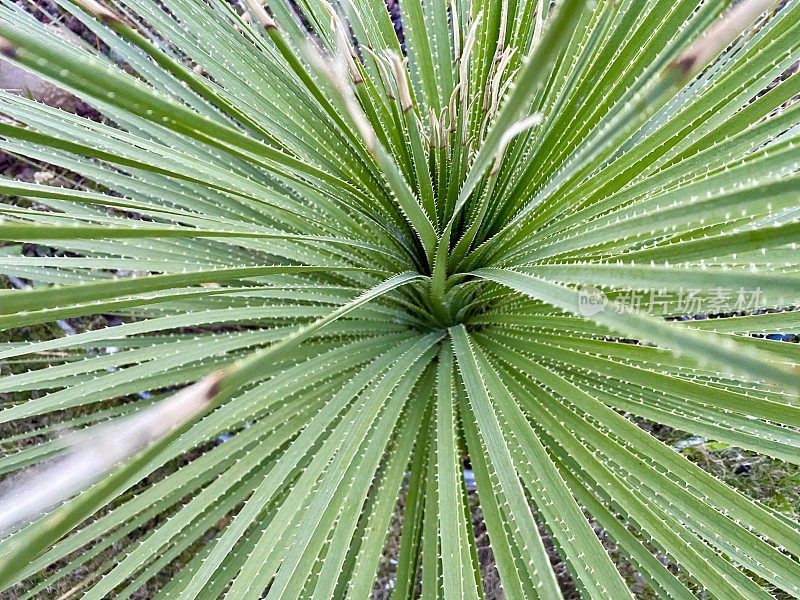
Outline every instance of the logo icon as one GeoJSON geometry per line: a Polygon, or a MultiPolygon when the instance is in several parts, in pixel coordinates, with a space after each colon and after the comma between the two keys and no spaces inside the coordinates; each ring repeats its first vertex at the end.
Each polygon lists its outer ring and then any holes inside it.
{"type": "Polygon", "coordinates": [[[578,298],[578,312],[584,316],[590,317],[604,311],[608,304],[608,299],[604,292],[592,286],[584,286],[580,288],[578,298]]]}

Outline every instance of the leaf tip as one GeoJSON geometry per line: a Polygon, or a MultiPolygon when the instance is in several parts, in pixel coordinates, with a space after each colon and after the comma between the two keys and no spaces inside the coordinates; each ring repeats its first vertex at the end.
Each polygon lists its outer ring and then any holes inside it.
{"type": "Polygon", "coordinates": [[[0,37],[0,55],[7,58],[12,59],[16,58],[17,52],[15,47],[9,41],[4,38],[0,37]]]}
{"type": "Polygon", "coordinates": [[[92,16],[102,21],[107,24],[114,23],[122,23],[123,21],[121,16],[117,13],[96,0],[76,0],[77,5],[92,16]]]}
{"type": "Polygon", "coordinates": [[[266,10],[259,0],[244,0],[251,15],[254,16],[265,30],[269,31],[277,29],[277,24],[271,15],[266,10]]]}
{"type": "Polygon", "coordinates": [[[212,401],[220,392],[223,383],[229,372],[222,370],[211,374],[208,378],[207,385],[205,392],[206,401],[212,401]]]}
{"type": "Polygon", "coordinates": [[[401,59],[396,53],[388,52],[388,58],[391,65],[398,88],[398,92],[402,111],[407,114],[413,107],[413,101],[407,73],[407,59],[401,59]]]}
{"type": "Polygon", "coordinates": [[[688,54],[680,57],[670,64],[670,68],[678,72],[682,77],[690,73],[697,62],[698,58],[697,54],[688,54]]]}

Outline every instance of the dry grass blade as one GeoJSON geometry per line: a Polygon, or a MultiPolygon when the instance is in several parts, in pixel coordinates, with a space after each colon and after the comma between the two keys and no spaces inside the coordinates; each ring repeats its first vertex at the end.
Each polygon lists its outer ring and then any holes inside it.
{"type": "Polygon", "coordinates": [[[112,469],[177,428],[194,419],[209,407],[219,391],[224,374],[215,373],[181,390],[172,396],[134,416],[86,429],[63,440],[66,451],[63,456],[19,474],[3,484],[5,489],[0,493],[0,534],[21,524],[37,519],[54,507],[97,481],[112,469]]]}

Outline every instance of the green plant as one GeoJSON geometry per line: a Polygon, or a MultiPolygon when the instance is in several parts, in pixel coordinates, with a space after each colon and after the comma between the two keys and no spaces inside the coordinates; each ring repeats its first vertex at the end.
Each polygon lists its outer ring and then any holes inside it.
{"type": "Polygon", "coordinates": [[[771,598],[776,589],[800,597],[800,524],[736,491],[635,426],[632,415],[795,464],[800,456],[799,348],[750,335],[800,326],[800,311],[781,310],[798,304],[798,139],[800,76],[783,77],[800,51],[800,3],[672,1],[402,0],[403,47],[382,2],[301,0],[299,19],[288,2],[248,0],[246,15],[225,0],[130,0],[105,7],[94,0],[59,1],[96,36],[98,44],[54,34],[8,0],[0,0],[0,48],[8,59],[70,90],[102,111],[104,123],[76,117],[9,93],[0,93],[0,148],[82,176],[73,189],[2,179],[0,192],[28,202],[1,206],[0,239],[53,246],[57,257],[20,257],[16,243],[2,247],[2,272],[31,281],[33,289],[0,291],[0,325],[6,330],[93,314],[119,314],[125,323],[52,340],[2,344],[0,355],[17,372],[0,380],[0,392],[47,391],[0,410],[0,420],[18,427],[3,439],[2,472],[9,474],[46,459],[55,461],[6,486],[0,557],[1,587],[21,582],[18,598],[37,598],[86,563],[93,567],[72,592],[86,598],[127,597],[162,572],[174,573],[158,598],[368,597],[399,497],[403,516],[394,598],[483,598],[462,468],[468,456],[505,597],[550,600],[561,596],[541,534],[546,531],[583,598],[619,599],[632,595],[594,531],[600,526],[659,598],[771,598]],[[686,298],[717,300],[724,291],[734,304],[717,320],[679,321],[686,312],[711,312],[686,298]],[[649,306],[629,306],[639,293],[649,306]]]}

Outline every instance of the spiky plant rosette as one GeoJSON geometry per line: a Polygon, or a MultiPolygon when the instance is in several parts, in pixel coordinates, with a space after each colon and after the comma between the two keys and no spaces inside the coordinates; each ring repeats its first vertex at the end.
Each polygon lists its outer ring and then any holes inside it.
{"type": "Polygon", "coordinates": [[[371,594],[391,526],[396,543],[393,597],[455,600],[485,598],[469,505],[479,504],[506,599],[562,597],[548,550],[554,550],[582,598],[632,598],[623,564],[658,598],[766,599],[800,595],[800,526],[796,519],[736,492],[636,425],[641,418],[788,462],[800,461],[799,346],[766,340],[763,334],[800,327],[798,255],[800,76],[786,76],[800,51],[800,3],[680,1],[402,0],[392,11],[402,19],[402,45],[383,1],[248,1],[58,0],[88,31],[82,39],[55,24],[44,26],[9,0],[0,0],[3,57],[75,93],[100,111],[103,122],[84,119],[7,92],[0,93],[0,148],[52,166],[59,175],[49,184],[2,179],[1,270],[28,289],[0,291],[0,326],[12,330],[89,315],[114,315],[116,323],[64,337],[3,343],[0,356],[15,373],[0,380],[9,399],[0,414],[6,430],[0,467],[8,479],[0,504],[0,584],[21,599],[43,598],[67,581],[67,596],[127,598],[144,587],[157,598],[366,598],[371,594]],[[20,256],[20,242],[53,249],[43,256],[20,256]],[[467,490],[462,470],[468,458],[478,491],[467,490]],[[704,321],[679,317],[700,313],[720,317],[704,321]]]}

